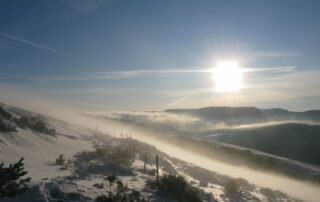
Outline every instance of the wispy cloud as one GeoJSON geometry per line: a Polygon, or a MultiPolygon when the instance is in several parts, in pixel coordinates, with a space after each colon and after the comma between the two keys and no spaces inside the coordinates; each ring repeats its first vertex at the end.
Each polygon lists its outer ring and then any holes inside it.
{"type": "Polygon", "coordinates": [[[150,94],[161,95],[175,96],[188,95],[194,95],[201,94],[212,93],[213,91],[213,89],[211,88],[194,88],[196,89],[179,90],[160,91],[155,91],[149,92],[150,94]]]}
{"type": "Polygon", "coordinates": [[[71,88],[59,89],[51,90],[50,93],[54,95],[61,95],[65,97],[76,97],[87,96],[91,98],[103,97],[105,96],[133,92],[137,91],[137,89],[132,88],[128,88],[112,87],[114,88],[108,87],[102,87],[104,88],[98,87],[86,87],[82,88],[71,88]]]}
{"type": "Polygon", "coordinates": [[[8,77],[23,78],[29,78],[23,75],[18,74],[4,73],[0,73],[0,77],[8,77]]]}
{"type": "Polygon", "coordinates": [[[208,73],[213,71],[210,69],[149,69],[138,69],[140,70],[135,70],[105,71],[99,72],[83,73],[73,76],[52,77],[39,79],[39,80],[54,81],[72,81],[91,80],[95,80],[116,79],[123,79],[137,77],[146,75],[163,74],[187,74],[208,73]]]}
{"type": "Polygon", "coordinates": [[[263,67],[247,68],[243,68],[243,71],[246,72],[290,72],[296,69],[296,67],[294,66],[281,66],[277,67],[263,67]]]}
{"type": "MultiPolygon", "coordinates": [[[[139,77],[144,76],[167,75],[174,74],[203,74],[214,73],[213,68],[180,68],[176,69],[140,69],[134,70],[106,71],[86,73],[80,73],[76,75],[68,76],[48,77],[46,78],[42,77],[37,80],[54,81],[70,81],[93,80],[98,80],[119,79],[123,79],[139,77]]],[[[253,72],[251,73],[260,72],[291,72],[296,68],[293,66],[282,66],[278,67],[265,67],[243,68],[243,72],[253,72]]]]}
{"type": "Polygon", "coordinates": [[[241,54],[250,58],[267,58],[284,57],[293,57],[302,55],[302,53],[298,51],[287,50],[283,51],[242,51],[241,54]]]}
{"type": "Polygon", "coordinates": [[[50,47],[46,46],[42,44],[36,43],[22,38],[12,35],[1,32],[0,31],[0,36],[13,40],[29,45],[34,47],[43,49],[49,51],[64,55],[71,55],[63,51],[50,47]]]}

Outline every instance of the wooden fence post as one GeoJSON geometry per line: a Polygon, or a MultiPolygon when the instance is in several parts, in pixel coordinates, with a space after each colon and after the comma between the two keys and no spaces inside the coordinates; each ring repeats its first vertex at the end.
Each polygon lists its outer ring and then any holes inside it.
{"type": "Polygon", "coordinates": [[[156,173],[157,179],[157,183],[159,183],[159,159],[157,154],[156,157],[156,173]]]}
{"type": "Polygon", "coordinates": [[[145,154],[144,163],[144,175],[146,172],[146,168],[147,158],[147,154],[145,154]]]}

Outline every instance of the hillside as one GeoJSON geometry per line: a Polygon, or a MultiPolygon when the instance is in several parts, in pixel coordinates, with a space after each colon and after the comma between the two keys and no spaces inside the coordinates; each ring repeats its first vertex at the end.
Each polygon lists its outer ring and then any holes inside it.
{"type": "Polygon", "coordinates": [[[262,122],[267,120],[265,116],[259,109],[252,107],[205,107],[207,108],[191,109],[171,109],[165,110],[165,112],[179,114],[187,114],[195,116],[203,119],[208,121],[219,122],[223,122],[229,124],[245,124],[255,122],[262,122]]]}
{"type": "Polygon", "coordinates": [[[236,145],[261,151],[268,153],[293,159],[314,164],[320,166],[320,149],[319,145],[320,139],[320,125],[311,125],[295,123],[288,123],[286,124],[281,124],[262,127],[245,129],[225,130],[222,135],[214,136],[213,135],[212,139],[222,142],[230,144],[236,145]]]}

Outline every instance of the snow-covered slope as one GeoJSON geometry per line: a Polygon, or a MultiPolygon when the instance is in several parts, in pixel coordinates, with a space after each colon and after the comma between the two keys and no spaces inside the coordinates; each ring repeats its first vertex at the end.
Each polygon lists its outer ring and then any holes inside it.
{"type": "MultiPolygon", "coordinates": [[[[80,151],[93,149],[92,146],[91,141],[87,138],[89,133],[85,130],[80,130],[79,126],[74,126],[54,119],[41,117],[49,127],[55,129],[55,135],[47,135],[33,130],[29,128],[21,128],[16,125],[16,131],[6,132],[0,132],[0,162],[12,163],[17,161],[22,157],[24,158],[25,166],[28,171],[28,175],[31,177],[33,182],[35,183],[39,182],[41,178],[65,175],[70,174],[66,171],[60,171],[57,167],[51,166],[59,154],[63,154],[68,158],[72,158],[73,155],[80,151]]],[[[23,116],[30,117],[38,115],[15,108],[2,105],[4,109],[14,117],[20,118],[23,116]]]]}

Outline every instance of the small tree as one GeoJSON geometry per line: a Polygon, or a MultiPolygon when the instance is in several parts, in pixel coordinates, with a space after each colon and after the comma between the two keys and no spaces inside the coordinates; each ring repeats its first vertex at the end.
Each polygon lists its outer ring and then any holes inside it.
{"type": "Polygon", "coordinates": [[[117,180],[117,193],[121,193],[125,191],[126,188],[125,187],[122,181],[121,180],[117,180]]]}
{"type": "Polygon", "coordinates": [[[31,181],[31,178],[21,178],[27,174],[27,171],[24,171],[24,167],[23,158],[22,158],[16,163],[12,164],[11,163],[7,169],[2,162],[0,165],[0,198],[7,196],[12,197],[18,194],[26,192],[28,189],[27,183],[31,181]]]}
{"type": "Polygon", "coordinates": [[[117,177],[113,174],[114,175],[107,176],[107,181],[108,179],[110,190],[111,195],[112,193],[111,189],[113,184],[117,179],[117,177]]]}
{"type": "Polygon", "coordinates": [[[57,158],[55,162],[57,166],[58,165],[64,165],[64,164],[66,160],[63,154],[60,154],[58,158],[57,158]]]}

